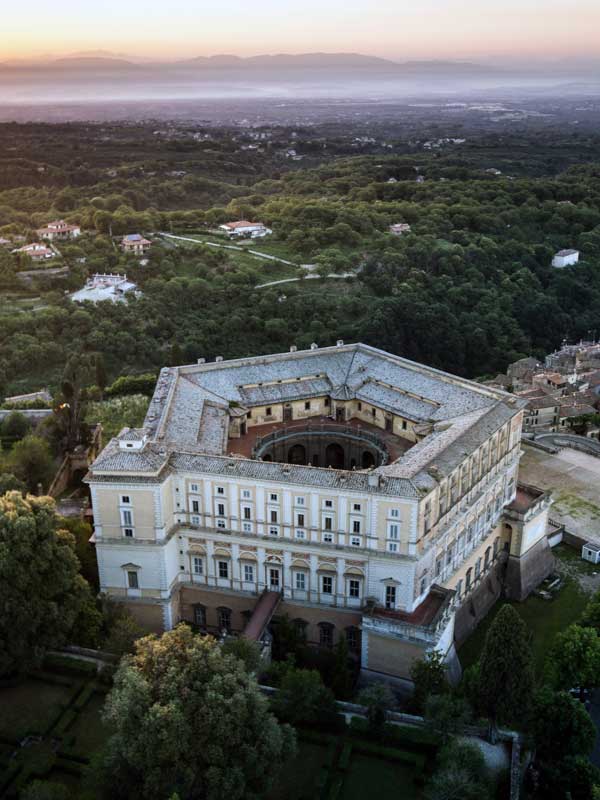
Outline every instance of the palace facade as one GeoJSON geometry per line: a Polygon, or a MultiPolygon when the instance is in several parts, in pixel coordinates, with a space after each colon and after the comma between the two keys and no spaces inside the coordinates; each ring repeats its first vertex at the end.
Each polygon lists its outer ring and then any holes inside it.
{"type": "Polygon", "coordinates": [[[436,647],[453,666],[456,623],[467,628],[479,596],[495,594],[509,566],[520,597],[529,590],[527,575],[540,576],[530,563],[547,563],[547,498],[536,493],[531,506],[517,492],[523,401],[507,393],[420,365],[362,344],[345,345],[341,340],[336,346],[264,356],[162,369],[143,427],[123,430],[100,454],[89,472],[101,590],[121,601],[151,630],[169,629],[183,618],[203,630],[264,637],[272,614],[286,614],[304,631],[309,643],[330,648],[342,634],[366,671],[407,678],[413,660],[436,647]]]}

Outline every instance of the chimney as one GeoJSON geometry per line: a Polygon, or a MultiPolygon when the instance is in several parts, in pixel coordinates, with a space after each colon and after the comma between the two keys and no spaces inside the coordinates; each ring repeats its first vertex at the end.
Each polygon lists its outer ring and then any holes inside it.
{"type": "Polygon", "coordinates": [[[197,359],[197,364],[202,364],[206,363],[206,358],[204,357],[202,357],[197,359]]]}
{"type": "Polygon", "coordinates": [[[311,342],[310,348],[311,350],[315,350],[318,349],[318,344],[313,342],[312,344],[311,342]]]}
{"type": "Polygon", "coordinates": [[[297,352],[297,346],[295,345],[291,345],[290,348],[290,352],[297,352]]]}
{"type": "Polygon", "coordinates": [[[221,355],[217,356],[216,355],[215,362],[222,362],[223,360],[223,356],[219,356],[221,355]]]}
{"type": "Polygon", "coordinates": [[[369,487],[377,489],[380,484],[380,478],[379,474],[373,472],[368,475],[368,483],[369,487]]]}

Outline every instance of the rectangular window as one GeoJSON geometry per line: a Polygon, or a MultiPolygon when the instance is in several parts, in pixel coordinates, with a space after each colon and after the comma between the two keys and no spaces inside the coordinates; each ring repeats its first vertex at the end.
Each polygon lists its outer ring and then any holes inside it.
{"type": "Polygon", "coordinates": [[[222,495],[226,494],[225,493],[225,491],[224,487],[220,486],[218,487],[217,488],[217,494],[222,495]]]}
{"type": "Polygon", "coordinates": [[[354,546],[360,546],[361,542],[361,541],[360,537],[354,536],[352,537],[351,538],[351,545],[354,546]]]}
{"type": "Polygon", "coordinates": [[[218,619],[219,629],[222,631],[231,632],[231,610],[226,608],[218,608],[218,619]]]}
{"type": "Polygon", "coordinates": [[[388,538],[397,540],[399,537],[399,528],[398,524],[390,524],[388,527],[388,538]]]}
{"type": "Polygon", "coordinates": [[[266,416],[271,416],[272,414],[272,409],[271,407],[267,407],[266,410],[266,416]]]}
{"type": "Polygon", "coordinates": [[[306,574],[303,572],[295,572],[295,588],[300,591],[306,591],[306,574]]]}
{"type": "Polygon", "coordinates": [[[333,522],[333,521],[332,517],[325,517],[324,520],[324,526],[325,530],[330,531],[332,530],[333,522]]]}
{"type": "Polygon", "coordinates": [[[121,497],[121,503],[126,505],[130,504],[130,496],[124,495],[122,496],[121,497]]]}
{"type": "Polygon", "coordinates": [[[190,491],[193,493],[197,493],[198,491],[198,484],[194,483],[193,482],[190,486],[190,491]]]}
{"type": "Polygon", "coordinates": [[[333,594],[333,578],[329,576],[322,576],[322,594],[333,594]]]}
{"type": "Polygon", "coordinates": [[[225,529],[226,527],[226,523],[224,519],[218,519],[217,522],[217,528],[221,529],[225,529]]]}
{"type": "Polygon", "coordinates": [[[332,533],[324,533],[323,537],[323,541],[326,543],[332,543],[333,541],[333,537],[332,533]]]}
{"type": "Polygon", "coordinates": [[[138,589],[139,587],[138,573],[135,571],[127,571],[128,584],[129,589],[138,589]]]}
{"type": "Polygon", "coordinates": [[[271,510],[270,513],[270,522],[273,523],[277,523],[278,521],[278,514],[277,510],[271,510]]]}
{"type": "Polygon", "coordinates": [[[362,411],[362,402],[359,401],[357,404],[358,411],[362,411]]]}
{"type": "Polygon", "coordinates": [[[396,606],[396,586],[386,586],[385,595],[385,607],[388,609],[394,609],[396,606]]]}
{"type": "Polygon", "coordinates": [[[269,534],[273,536],[278,536],[278,528],[274,527],[270,527],[269,530],[269,534]]]}
{"type": "Polygon", "coordinates": [[[195,575],[203,575],[203,559],[200,557],[193,557],[193,571],[195,575]]]}
{"type": "Polygon", "coordinates": [[[243,517],[246,521],[251,519],[251,508],[247,506],[246,505],[243,509],[243,517]]]}
{"type": "Polygon", "coordinates": [[[251,496],[251,491],[246,489],[242,491],[242,497],[245,499],[249,499],[251,496]]]}
{"type": "Polygon", "coordinates": [[[394,541],[390,541],[387,543],[388,547],[387,545],[388,552],[398,552],[398,543],[394,541]]]}
{"type": "Polygon", "coordinates": [[[220,516],[224,516],[225,514],[225,506],[222,502],[217,505],[217,515],[220,516]]]}
{"type": "Polygon", "coordinates": [[[296,501],[297,505],[304,506],[305,504],[305,498],[300,496],[296,498],[296,501]]]}
{"type": "Polygon", "coordinates": [[[399,518],[399,509],[391,509],[390,512],[390,516],[393,518],[399,518]]]}
{"type": "Polygon", "coordinates": [[[194,500],[191,504],[191,509],[193,513],[198,513],[200,509],[199,508],[199,501],[194,500]]]}
{"type": "Polygon", "coordinates": [[[325,500],[324,503],[324,507],[327,508],[332,508],[333,506],[333,501],[331,500],[325,500]]]}
{"type": "Polygon", "coordinates": [[[297,516],[297,525],[301,527],[305,525],[305,515],[302,513],[298,513],[297,516]]]}
{"type": "Polygon", "coordinates": [[[122,513],[122,522],[124,526],[132,526],[133,522],[132,512],[129,510],[123,510],[122,513]]]}
{"type": "Polygon", "coordinates": [[[254,569],[253,565],[246,564],[244,567],[244,582],[254,582],[254,569]]]}
{"type": "Polygon", "coordinates": [[[361,531],[361,524],[359,520],[354,520],[353,523],[352,532],[358,535],[361,531]]]}
{"type": "Polygon", "coordinates": [[[132,528],[124,528],[124,536],[128,538],[133,538],[134,533],[132,528]]]}
{"type": "Polygon", "coordinates": [[[199,526],[200,524],[200,517],[198,516],[192,515],[190,521],[192,526],[199,526]]]}
{"type": "Polygon", "coordinates": [[[271,493],[270,496],[270,501],[273,502],[277,502],[278,500],[278,495],[274,493],[271,493]]]}
{"type": "Polygon", "coordinates": [[[330,399],[329,397],[325,397],[324,401],[324,405],[325,407],[329,407],[330,403],[330,399]]]}
{"type": "Polygon", "coordinates": [[[311,406],[311,405],[310,401],[306,401],[304,405],[304,409],[306,410],[310,410],[311,406]]]}
{"type": "Polygon", "coordinates": [[[193,608],[194,619],[194,623],[197,627],[202,628],[206,628],[206,610],[203,606],[199,605],[195,605],[193,608]]]}
{"type": "Polygon", "coordinates": [[[304,529],[296,529],[295,533],[295,537],[298,539],[305,539],[306,534],[304,529]]]}
{"type": "Polygon", "coordinates": [[[436,577],[440,575],[442,567],[442,559],[441,557],[436,560],[435,569],[435,573],[436,577]]]}
{"type": "Polygon", "coordinates": [[[243,532],[250,533],[252,532],[252,524],[248,522],[244,522],[243,525],[243,532]]]}
{"type": "Polygon", "coordinates": [[[361,510],[361,504],[357,503],[354,503],[353,506],[353,511],[358,512],[362,511],[361,510]]]}
{"type": "Polygon", "coordinates": [[[360,581],[356,579],[349,579],[349,598],[360,598],[360,581]]]}
{"type": "Polygon", "coordinates": [[[218,561],[218,572],[219,578],[226,579],[229,577],[229,565],[227,561],[218,561]]]}

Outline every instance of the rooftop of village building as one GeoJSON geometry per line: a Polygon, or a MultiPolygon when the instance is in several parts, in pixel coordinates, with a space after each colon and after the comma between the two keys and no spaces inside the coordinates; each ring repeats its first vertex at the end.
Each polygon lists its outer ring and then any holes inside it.
{"type": "MultiPolygon", "coordinates": [[[[92,467],[92,476],[115,473],[155,475],[167,466],[182,465],[186,458],[196,467],[236,474],[241,460],[261,464],[254,447],[258,434],[271,432],[274,426],[254,425],[234,444],[229,436],[231,424],[255,408],[326,396],[332,401],[359,401],[407,421],[419,435],[416,445],[396,436],[391,443],[388,433],[361,422],[349,421],[378,443],[388,454],[373,469],[383,481],[397,479],[426,490],[520,410],[525,401],[504,392],[390,354],[363,344],[344,344],[339,342],[337,346],[300,351],[230,360],[162,369],[142,429],[127,429],[108,445],[92,467]]],[[[328,468],[292,465],[304,481],[329,484],[332,480],[324,476],[328,468]]],[[[269,475],[278,470],[279,480],[291,479],[289,464],[269,464],[269,475]]],[[[304,421],[315,432],[316,427],[335,423],[324,418],[304,421]]],[[[356,469],[354,482],[366,482],[368,470],[356,469]]],[[[261,469],[247,465],[242,469],[256,478],[261,469]]],[[[347,435],[356,435],[350,427],[347,435]]]]}

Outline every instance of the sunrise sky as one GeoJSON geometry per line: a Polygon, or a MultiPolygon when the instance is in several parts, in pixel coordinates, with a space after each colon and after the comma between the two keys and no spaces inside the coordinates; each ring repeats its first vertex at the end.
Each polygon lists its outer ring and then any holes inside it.
{"type": "Polygon", "coordinates": [[[99,1],[61,0],[60,5],[48,0],[3,0],[0,60],[48,55],[60,55],[99,48],[133,56],[172,59],[219,53],[246,55],[281,52],[352,51],[400,60],[420,58],[560,58],[600,56],[600,0],[409,0],[304,0],[300,3],[285,0],[229,0],[218,2],[203,0],[103,0],[99,1]]]}

